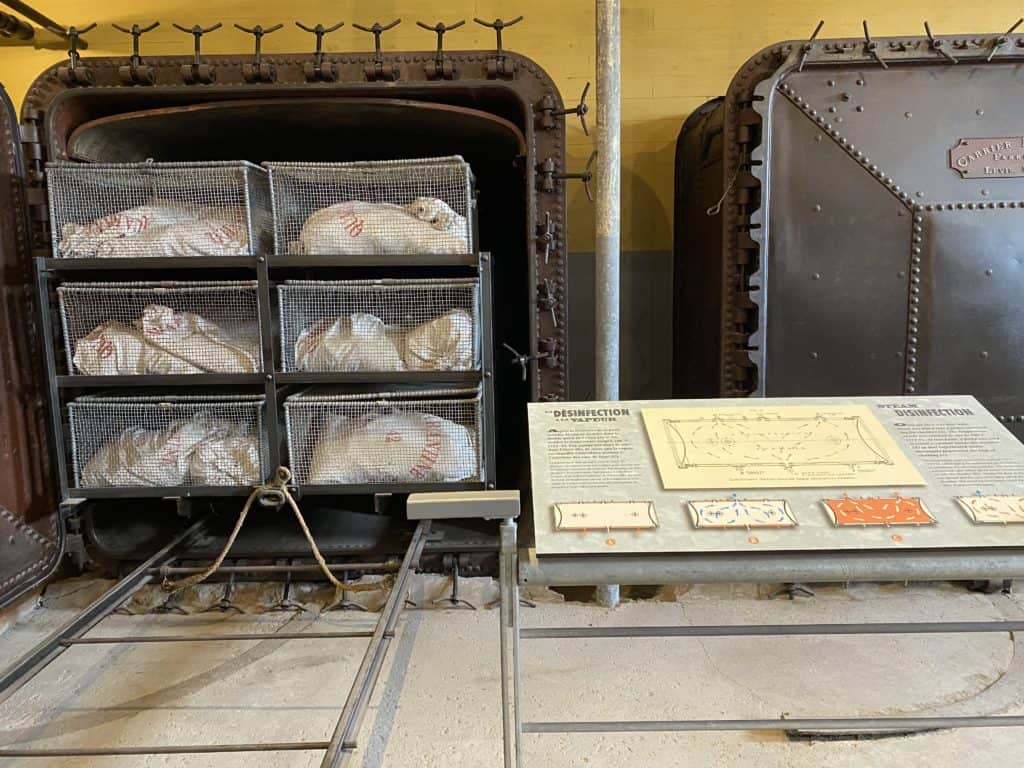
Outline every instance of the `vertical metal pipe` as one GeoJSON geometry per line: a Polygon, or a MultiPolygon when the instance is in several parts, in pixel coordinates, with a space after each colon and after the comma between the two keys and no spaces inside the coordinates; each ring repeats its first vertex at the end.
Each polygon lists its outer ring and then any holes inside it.
{"type": "MultiPolygon", "coordinates": [[[[598,108],[596,141],[597,159],[596,163],[595,302],[595,386],[596,400],[619,400],[620,369],[621,167],[621,15],[620,0],[596,0],[596,95],[598,108]]],[[[597,586],[598,603],[612,608],[619,603],[619,585],[603,584],[597,586]]]]}
{"type": "Polygon", "coordinates": [[[620,256],[621,80],[621,53],[620,0],[596,0],[596,59],[597,65],[596,94],[598,109],[596,140],[597,158],[596,162],[595,315],[595,334],[596,400],[617,400],[619,395],[620,285],[620,256]]]}

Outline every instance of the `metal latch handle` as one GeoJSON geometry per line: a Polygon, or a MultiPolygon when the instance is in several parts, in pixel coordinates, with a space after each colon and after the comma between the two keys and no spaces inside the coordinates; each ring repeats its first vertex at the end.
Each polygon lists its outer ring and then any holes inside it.
{"type": "Polygon", "coordinates": [[[393,81],[397,80],[398,72],[397,66],[385,64],[383,59],[381,43],[381,37],[382,33],[391,29],[401,23],[402,19],[398,18],[385,26],[376,21],[369,27],[364,26],[353,22],[352,26],[360,30],[374,35],[374,64],[367,64],[364,68],[364,72],[368,80],[388,80],[393,81]]]}
{"type": "Polygon", "coordinates": [[[502,33],[503,29],[513,26],[521,22],[525,18],[521,15],[507,22],[500,18],[496,18],[493,22],[488,22],[474,16],[474,21],[478,24],[493,29],[496,34],[496,50],[500,57],[503,53],[503,46],[502,33]]]}
{"type": "Polygon", "coordinates": [[[294,22],[297,27],[316,36],[314,56],[315,66],[320,67],[323,62],[323,54],[322,45],[323,37],[343,27],[345,22],[341,21],[330,27],[326,28],[321,24],[317,24],[313,27],[306,26],[299,21],[294,22]]]}
{"type": "Polygon", "coordinates": [[[90,85],[93,81],[93,76],[90,68],[81,64],[81,58],[79,52],[79,44],[86,41],[79,39],[98,25],[94,22],[82,28],[71,26],[64,31],[64,36],[69,40],[69,48],[68,52],[69,64],[65,67],[61,67],[58,71],[58,75],[63,82],[73,85],[90,85]]]}
{"type": "Polygon", "coordinates": [[[824,20],[820,20],[809,39],[801,46],[801,56],[797,68],[797,72],[802,72],[806,61],[808,57],[814,48],[814,42],[824,25],[824,20]]]}
{"type": "Polygon", "coordinates": [[[878,43],[871,38],[867,20],[862,21],[865,43],[865,51],[873,56],[883,69],[888,69],[888,65],[878,51],[878,43]]]}
{"type": "Polygon", "coordinates": [[[958,63],[958,59],[949,51],[945,48],[945,40],[935,38],[931,30],[929,22],[925,20],[924,25],[930,48],[944,56],[949,61],[954,64],[958,63]]]}
{"type": "Polygon", "coordinates": [[[254,36],[255,40],[255,46],[253,64],[257,67],[261,64],[262,50],[261,52],[262,39],[265,35],[270,34],[282,28],[284,23],[279,23],[269,28],[265,28],[257,24],[252,28],[248,28],[236,23],[233,26],[241,31],[245,32],[254,36]]]}
{"type": "Polygon", "coordinates": [[[991,62],[997,51],[1006,45],[1009,41],[1009,37],[1024,22],[1024,18],[1019,18],[1007,31],[1006,33],[993,39],[992,47],[986,61],[991,62]]]}
{"type": "Polygon", "coordinates": [[[160,26],[160,22],[156,21],[143,29],[137,24],[133,24],[130,29],[121,26],[113,22],[111,26],[117,30],[132,36],[133,42],[133,52],[130,60],[133,65],[137,66],[141,63],[140,48],[140,36],[147,33],[160,26]]]}

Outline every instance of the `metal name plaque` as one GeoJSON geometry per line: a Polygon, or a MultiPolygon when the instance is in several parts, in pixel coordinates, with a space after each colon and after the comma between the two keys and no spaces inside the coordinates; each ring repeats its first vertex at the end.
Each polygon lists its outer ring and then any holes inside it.
{"type": "Polygon", "coordinates": [[[1024,546],[1024,446],[971,396],[928,397],[777,398],[529,404],[533,520],[537,555],[927,549],[1024,546]]]}
{"type": "Polygon", "coordinates": [[[964,138],[950,150],[950,167],[959,173],[962,178],[1013,178],[1024,177],[1024,137],[1003,137],[1001,138],[964,138]]]}

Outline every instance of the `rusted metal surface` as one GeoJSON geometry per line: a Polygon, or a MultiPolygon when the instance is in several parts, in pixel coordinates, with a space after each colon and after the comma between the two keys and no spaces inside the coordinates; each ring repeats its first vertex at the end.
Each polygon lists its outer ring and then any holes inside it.
{"type": "Polygon", "coordinates": [[[55,484],[51,478],[45,407],[45,379],[42,371],[31,268],[23,167],[18,129],[12,105],[4,91],[0,90],[0,211],[0,272],[3,290],[0,317],[0,606],[48,575],[56,566],[62,550],[55,484]]]}
{"type": "MultiPolygon", "coordinates": [[[[564,399],[568,390],[567,361],[565,154],[564,104],[552,81],[535,62],[508,51],[443,51],[442,76],[438,78],[438,52],[311,53],[239,55],[145,56],[145,65],[152,68],[152,84],[125,86],[120,75],[127,58],[76,58],[71,68],[66,60],[42,72],[30,89],[23,104],[22,123],[37,135],[29,164],[31,237],[35,255],[47,255],[48,229],[43,170],[46,160],[70,157],[96,159],[172,159],[283,159],[377,159],[418,156],[431,148],[462,143],[469,162],[488,164],[492,182],[480,184],[479,209],[485,238],[493,241],[497,302],[495,342],[508,341],[524,352],[527,377],[521,382],[519,368],[500,359],[495,379],[500,445],[516,457],[525,438],[524,401],[564,399]],[[331,143],[331,125],[358,144],[331,143]],[[381,82],[367,77],[379,65],[395,79],[381,82]],[[551,176],[541,178],[536,167],[547,160],[551,176]],[[367,123],[365,130],[358,129],[357,112],[367,123]],[[194,141],[181,142],[182,134],[196,137],[194,141]]],[[[127,524],[127,509],[117,508],[102,531],[86,525],[85,536],[94,544],[127,524]]],[[[501,483],[511,488],[524,481],[512,460],[501,483]]],[[[165,538],[172,529],[157,523],[138,534],[165,538]]],[[[182,34],[182,49],[194,48],[182,34]]]]}
{"type": "Polygon", "coordinates": [[[260,121],[287,135],[304,134],[309,145],[320,148],[332,141],[345,146],[348,153],[358,152],[358,144],[369,146],[378,140],[401,152],[407,151],[406,143],[419,135],[421,143],[442,140],[452,149],[448,154],[471,143],[501,147],[514,154],[525,154],[526,138],[512,122],[481,110],[405,99],[315,98],[305,96],[218,102],[178,107],[163,107],[111,115],[81,124],[70,134],[66,151],[69,158],[89,162],[141,162],[158,156],[162,160],[195,160],[209,150],[180,142],[180,136],[208,136],[207,147],[218,145],[217,135],[225,137],[219,142],[230,142],[242,156],[249,150],[248,137],[234,135],[232,129],[241,123],[260,121]],[[374,136],[366,137],[366,125],[375,125],[374,136]]]}
{"type": "MultiPolygon", "coordinates": [[[[378,63],[374,53],[343,53],[323,56],[338,71],[337,83],[307,83],[304,66],[314,58],[308,54],[262,54],[261,63],[273,64],[276,75],[274,83],[249,84],[242,70],[253,63],[250,55],[203,56],[203,62],[216,69],[217,83],[200,87],[187,86],[182,79],[182,66],[195,64],[193,57],[146,57],[146,64],[154,68],[154,84],[145,88],[121,86],[117,70],[124,65],[124,58],[82,58],[97,87],[73,86],[60,81],[57,64],[42,73],[31,87],[23,104],[23,119],[37,121],[43,126],[41,155],[54,158],[66,155],[69,136],[82,123],[119,113],[168,106],[240,99],[275,99],[284,96],[306,96],[407,99],[476,108],[513,122],[524,136],[527,215],[523,232],[529,244],[526,296],[537,296],[538,286],[550,279],[559,298],[554,312],[540,311],[531,303],[530,355],[537,355],[537,339],[555,338],[560,351],[556,365],[539,365],[535,356],[529,364],[529,399],[563,399],[567,394],[566,349],[567,307],[565,299],[566,231],[565,181],[557,175],[565,172],[565,144],[564,121],[543,127],[533,108],[542,102],[563,110],[562,98],[550,77],[532,60],[504,49],[499,56],[514,69],[514,77],[491,77],[496,52],[450,50],[444,56],[459,72],[456,80],[430,81],[427,68],[436,62],[435,51],[382,53],[382,61],[397,68],[397,81],[387,83],[367,82],[365,68],[378,63]],[[539,159],[552,159],[556,182],[546,189],[539,183],[535,167],[539,159]],[[536,241],[537,226],[550,218],[555,240],[549,247],[536,241]]],[[[280,137],[284,146],[302,145],[302,135],[280,137]]],[[[45,231],[44,210],[34,210],[37,231],[45,231]]]]}
{"type": "MultiPolygon", "coordinates": [[[[1024,139],[1015,137],[1022,114],[1004,97],[1024,63],[1024,38],[1016,36],[933,36],[903,39],[875,38],[781,43],[757,54],[738,72],[720,109],[724,129],[708,183],[722,199],[719,234],[702,238],[718,257],[722,292],[712,306],[681,312],[677,335],[718,323],[717,376],[700,382],[677,374],[681,394],[767,395],[974,393],[1012,429],[1024,423],[1022,311],[1011,295],[1020,288],[1010,244],[1022,235],[1019,211],[1024,200],[1024,139]]],[[[688,217],[679,232],[700,230],[698,204],[683,205],[688,217]]],[[[701,360],[700,350],[683,350],[692,361],[701,360]]]]}

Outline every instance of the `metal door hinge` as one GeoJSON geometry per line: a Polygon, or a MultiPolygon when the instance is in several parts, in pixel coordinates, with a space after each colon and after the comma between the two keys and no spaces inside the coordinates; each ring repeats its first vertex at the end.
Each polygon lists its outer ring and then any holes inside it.
{"type": "Polygon", "coordinates": [[[35,143],[39,143],[39,133],[38,126],[34,123],[21,123],[19,126],[20,141],[24,144],[35,143]]]}
{"type": "Polygon", "coordinates": [[[26,179],[28,183],[26,190],[26,198],[29,206],[41,206],[48,211],[46,200],[41,187],[45,178],[44,164],[45,158],[45,149],[41,140],[39,127],[43,122],[44,117],[42,111],[32,107],[26,107],[23,111],[23,122],[18,125],[18,132],[25,164],[26,179]],[[40,199],[36,199],[37,192],[40,199]]]}

